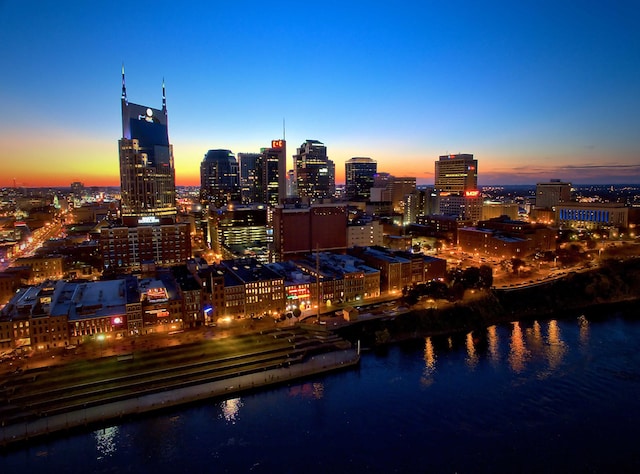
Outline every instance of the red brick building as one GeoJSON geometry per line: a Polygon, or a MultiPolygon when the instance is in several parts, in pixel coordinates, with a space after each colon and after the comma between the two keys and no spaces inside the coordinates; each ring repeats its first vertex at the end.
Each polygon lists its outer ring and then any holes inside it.
{"type": "Polygon", "coordinates": [[[116,268],[124,270],[140,270],[143,263],[152,262],[159,266],[170,266],[184,264],[191,256],[191,241],[188,223],[177,223],[175,224],[126,227],[125,226],[104,228],[101,231],[99,245],[103,261],[104,268],[116,268]]]}
{"type": "Polygon", "coordinates": [[[297,207],[279,206],[274,209],[273,219],[274,233],[274,249],[272,261],[282,261],[300,257],[311,252],[317,251],[345,252],[347,247],[347,206],[342,204],[312,204],[314,205],[297,207]]]}

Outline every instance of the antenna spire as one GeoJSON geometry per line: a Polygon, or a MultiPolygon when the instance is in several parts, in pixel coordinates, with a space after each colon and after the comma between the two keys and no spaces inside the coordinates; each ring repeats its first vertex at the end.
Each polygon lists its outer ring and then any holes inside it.
{"type": "Polygon", "coordinates": [[[283,140],[286,140],[285,125],[285,119],[283,116],[283,140]]]}
{"type": "Polygon", "coordinates": [[[165,115],[167,111],[166,108],[166,100],[165,85],[165,81],[163,76],[162,85],[162,109],[165,113],[165,115]]]}
{"type": "Polygon", "coordinates": [[[125,81],[125,70],[124,61],[122,64],[122,100],[126,103],[128,103],[127,99],[125,81]]]}

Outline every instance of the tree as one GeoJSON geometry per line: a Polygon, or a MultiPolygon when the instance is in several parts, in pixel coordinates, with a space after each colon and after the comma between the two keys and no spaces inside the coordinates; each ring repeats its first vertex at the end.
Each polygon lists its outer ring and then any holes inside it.
{"type": "Polygon", "coordinates": [[[517,258],[513,258],[511,261],[512,265],[513,273],[518,273],[520,268],[524,266],[525,264],[525,262],[521,259],[517,258]]]}
{"type": "Polygon", "coordinates": [[[463,273],[462,269],[458,268],[454,268],[450,270],[449,270],[447,274],[447,279],[451,286],[457,282],[461,282],[463,277],[463,273]]]}
{"type": "Polygon", "coordinates": [[[463,299],[465,289],[463,284],[458,282],[454,284],[449,289],[449,300],[452,301],[457,301],[463,299]]]}
{"type": "Polygon", "coordinates": [[[493,271],[491,266],[487,265],[481,265],[479,269],[479,273],[480,285],[481,288],[489,288],[493,286],[493,271]]]}
{"type": "Polygon", "coordinates": [[[480,272],[478,267],[472,267],[467,268],[463,271],[462,282],[465,288],[478,288],[480,281],[480,272]]]}

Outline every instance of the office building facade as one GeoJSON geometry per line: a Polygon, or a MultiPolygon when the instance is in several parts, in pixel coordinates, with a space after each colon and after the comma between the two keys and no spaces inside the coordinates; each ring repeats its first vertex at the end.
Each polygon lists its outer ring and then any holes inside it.
{"type": "Polygon", "coordinates": [[[239,179],[241,191],[241,203],[246,204],[260,202],[260,199],[258,189],[258,184],[260,177],[260,163],[261,153],[238,153],[237,156],[239,171],[239,179]]]}
{"type": "Polygon", "coordinates": [[[279,206],[274,209],[273,218],[273,232],[274,240],[273,261],[289,260],[314,251],[323,251],[344,252],[347,247],[347,206],[342,204],[315,204],[308,206],[279,206]]]}
{"type": "Polygon", "coordinates": [[[571,184],[560,180],[552,180],[549,182],[536,184],[536,196],[535,209],[551,209],[560,204],[565,204],[571,202],[571,184]]]}
{"type": "Polygon", "coordinates": [[[259,176],[257,191],[260,197],[260,202],[272,207],[274,207],[284,202],[287,196],[286,153],[286,140],[272,140],[271,147],[261,149],[258,172],[259,176]]]}
{"type": "Polygon", "coordinates": [[[209,218],[209,234],[211,239],[209,245],[214,252],[221,255],[225,258],[234,258],[256,252],[266,255],[268,243],[267,236],[267,206],[260,203],[241,205],[232,205],[210,211],[209,218]]]}
{"type": "Polygon", "coordinates": [[[345,162],[345,196],[347,200],[365,201],[370,198],[375,176],[377,172],[377,162],[369,157],[353,157],[345,162]]]}
{"type": "Polygon", "coordinates": [[[467,191],[477,190],[478,162],[474,159],[473,154],[454,154],[450,155],[441,155],[435,165],[435,190],[439,193],[452,193],[461,194],[467,191]]]}
{"type": "Polygon", "coordinates": [[[121,209],[122,221],[101,229],[99,243],[104,268],[119,271],[139,270],[144,265],[172,265],[185,262],[191,252],[191,243],[189,225],[175,222],[177,213],[173,148],[169,142],[166,100],[164,80],[162,86],[162,108],[158,109],[131,103],[127,99],[123,66],[122,73],[122,138],[119,142],[121,190],[121,209]]]}
{"type": "Polygon", "coordinates": [[[214,150],[209,150],[205,155],[201,164],[201,189],[200,193],[202,202],[215,207],[220,207],[232,203],[240,203],[240,192],[239,169],[237,159],[232,151],[224,149],[216,149],[214,150]]]}
{"type": "Polygon", "coordinates": [[[122,216],[126,224],[135,224],[139,219],[151,217],[155,219],[174,218],[177,212],[176,207],[175,177],[173,149],[168,136],[168,119],[164,81],[162,85],[162,108],[158,109],[128,102],[123,67],[122,72],[122,95],[121,99],[122,115],[122,137],[119,141],[119,152],[122,216]]]}
{"type": "Polygon", "coordinates": [[[629,209],[623,203],[576,203],[558,204],[555,211],[557,224],[562,227],[593,230],[600,229],[613,229],[626,228],[629,223],[629,209]]]}
{"type": "Polygon", "coordinates": [[[191,256],[191,250],[190,227],[188,223],[152,224],[147,225],[129,226],[112,226],[102,228],[100,233],[99,248],[102,257],[105,270],[124,271],[137,271],[142,269],[145,264],[150,264],[162,266],[171,266],[185,263],[191,256]]]}
{"type": "Polygon", "coordinates": [[[482,197],[477,187],[478,163],[474,158],[473,154],[453,154],[440,156],[439,160],[435,162],[435,180],[434,189],[438,197],[438,213],[442,215],[453,216],[461,220],[469,220],[478,221],[482,214],[482,197]]]}
{"type": "Polygon", "coordinates": [[[316,140],[306,140],[297,150],[294,161],[297,195],[305,201],[312,204],[334,196],[335,192],[335,165],[332,161],[328,159],[326,146],[322,143],[316,140]]]}

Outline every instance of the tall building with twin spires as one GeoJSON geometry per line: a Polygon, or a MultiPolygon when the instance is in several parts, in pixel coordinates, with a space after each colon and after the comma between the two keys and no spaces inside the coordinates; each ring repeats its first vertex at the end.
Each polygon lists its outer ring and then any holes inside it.
{"type": "Polygon", "coordinates": [[[127,96],[123,66],[122,71],[122,94],[121,98],[122,116],[122,137],[119,141],[119,156],[123,221],[129,225],[142,221],[166,219],[174,219],[177,213],[173,148],[169,141],[168,130],[168,120],[164,80],[162,84],[162,108],[158,109],[129,102],[127,96]]]}
{"type": "Polygon", "coordinates": [[[184,264],[191,256],[190,224],[176,222],[177,212],[173,148],[169,141],[168,133],[166,100],[164,82],[162,86],[162,108],[158,109],[128,102],[123,66],[122,71],[122,137],[119,141],[119,154],[121,189],[121,212],[122,222],[101,228],[99,246],[105,271],[124,272],[157,266],[168,266],[184,264]]]}

